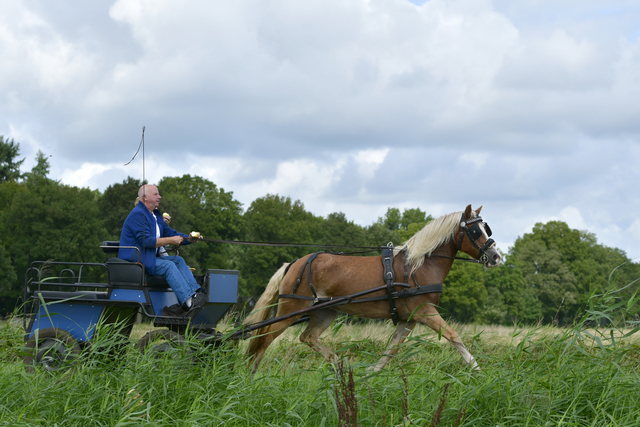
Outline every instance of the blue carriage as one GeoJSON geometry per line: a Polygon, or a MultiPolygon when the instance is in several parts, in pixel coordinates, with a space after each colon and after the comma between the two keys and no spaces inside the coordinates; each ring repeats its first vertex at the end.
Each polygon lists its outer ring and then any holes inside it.
{"type": "Polygon", "coordinates": [[[121,337],[128,339],[139,315],[149,318],[158,329],[153,330],[145,335],[135,346],[142,350],[157,338],[177,342],[188,328],[202,340],[218,340],[221,334],[215,329],[218,323],[231,307],[237,303],[239,271],[208,269],[204,276],[194,275],[207,297],[207,302],[202,309],[188,317],[163,313],[163,309],[178,303],[176,296],[163,277],[146,275],[142,263],[121,260],[115,256],[120,247],[118,242],[104,242],[101,246],[108,259],[105,263],[90,263],[47,261],[34,261],[26,272],[23,296],[25,302],[23,324],[25,331],[26,352],[24,358],[26,369],[32,371],[38,366],[48,370],[57,370],[71,361],[93,342],[99,328],[110,327],[121,337]]]}

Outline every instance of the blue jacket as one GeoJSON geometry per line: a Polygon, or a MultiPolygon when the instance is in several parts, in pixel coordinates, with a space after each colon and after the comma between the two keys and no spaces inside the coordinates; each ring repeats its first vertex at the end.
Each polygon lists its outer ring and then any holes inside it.
{"type": "MultiPolygon", "coordinates": [[[[172,229],[165,223],[159,210],[157,208],[152,214],[146,206],[140,201],[136,207],[132,210],[125,220],[120,237],[120,246],[134,246],[138,248],[139,252],[134,249],[129,249],[121,248],[118,252],[118,257],[124,260],[137,262],[140,255],[140,260],[144,265],[147,273],[152,275],[155,273],[156,259],[156,231],[155,226],[156,222],[152,216],[155,215],[160,232],[160,237],[170,237],[178,235],[188,238],[188,236],[172,229]]],[[[183,244],[189,243],[186,239],[183,244]]]]}

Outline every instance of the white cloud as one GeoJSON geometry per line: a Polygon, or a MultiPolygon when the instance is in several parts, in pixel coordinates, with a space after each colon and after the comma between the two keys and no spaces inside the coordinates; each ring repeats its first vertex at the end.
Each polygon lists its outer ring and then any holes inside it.
{"type": "Polygon", "coordinates": [[[353,156],[358,164],[359,173],[366,179],[370,179],[374,177],[376,171],[381,166],[389,152],[389,148],[385,148],[381,149],[364,150],[360,151],[353,156]]]}
{"type": "Polygon", "coordinates": [[[142,177],[141,163],[123,167],[138,146],[141,126],[146,126],[147,180],[188,173],[204,176],[238,197],[246,205],[269,192],[298,198],[317,215],[339,211],[366,226],[391,207],[419,207],[435,216],[481,204],[500,244],[508,245],[539,221],[564,220],[572,227],[595,232],[602,243],[631,251],[640,204],[634,186],[640,178],[639,80],[640,42],[637,33],[638,5],[620,0],[604,15],[601,2],[470,0],[430,0],[419,7],[405,0],[329,0],[324,2],[191,0],[180,2],[141,0],[48,3],[16,1],[0,3],[0,50],[4,65],[0,70],[0,135],[17,140],[29,162],[39,148],[51,155],[52,177],[70,184],[102,189],[129,176],[142,177]]]}
{"type": "Polygon", "coordinates": [[[634,242],[633,246],[627,249],[627,255],[636,262],[640,262],[640,250],[635,243],[640,241],[640,218],[638,218],[625,230],[621,233],[623,238],[634,242]]]}
{"type": "Polygon", "coordinates": [[[106,172],[112,171],[114,169],[124,169],[121,165],[108,164],[92,163],[86,162],[81,164],[79,168],[74,170],[66,169],[60,174],[60,179],[63,183],[79,187],[90,187],[96,177],[106,172]]]}
{"type": "Polygon", "coordinates": [[[575,207],[571,206],[566,206],[560,213],[558,220],[565,222],[571,228],[581,230],[586,230],[589,228],[585,222],[579,210],[575,207]]]}

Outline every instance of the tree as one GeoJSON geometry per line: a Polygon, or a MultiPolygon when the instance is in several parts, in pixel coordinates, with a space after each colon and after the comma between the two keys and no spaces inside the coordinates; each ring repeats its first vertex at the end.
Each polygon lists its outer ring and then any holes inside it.
{"type": "Polygon", "coordinates": [[[415,233],[419,231],[430,222],[434,219],[431,215],[427,215],[425,212],[418,208],[413,208],[411,209],[405,209],[402,216],[400,235],[402,240],[405,241],[411,238],[415,233]]]}
{"type": "MultiPolygon", "coordinates": [[[[199,231],[204,238],[227,240],[237,240],[242,238],[244,229],[242,214],[242,204],[233,198],[233,192],[227,192],[212,182],[201,177],[188,175],[180,177],[165,177],[157,185],[163,198],[160,209],[172,216],[171,227],[183,233],[189,233],[193,231],[199,231]]],[[[229,269],[237,269],[239,262],[237,249],[231,248],[229,244],[197,243],[180,249],[190,266],[195,268],[202,273],[208,268],[229,269]]]]}
{"type": "Polygon", "coordinates": [[[9,140],[4,140],[4,136],[0,136],[0,183],[12,180],[17,180],[21,177],[20,168],[25,159],[20,160],[16,160],[20,152],[19,147],[19,143],[15,143],[13,139],[9,140]]]}
{"type": "MultiPolygon", "coordinates": [[[[601,292],[608,289],[617,289],[630,284],[640,276],[640,265],[631,262],[622,251],[598,244],[594,234],[572,229],[566,223],[559,221],[551,221],[547,223],[537,223],[533,228],[532,232],[518,238],[510,252],[510,259],[521,271],[526,284],[525,290],[534,294],[539,303],[542,317],[545,322],[570,323],[584,305],[592,292],[601,292]]],[[[637,284],[625,290],[632,293],[638,289],[637,284]]]]}
{"type": "Polygon", "coordinates": [[[536,295],[534,288],[528,285],[519,266],[513,262],[512,257],[506,254],[502,254],[503,262],[497,267],[485,270],[483,274],[488,294],[488,298],[477,320],[484,323],[510,325],[517,323],[523,323],[530,324],[535,323],[542,319],[542,306],[536,295]]]}
{"type": "Polygon", "coordinates": [[[15,291],[15,286],[17,282],[17,277],[8,252],[0,240],[0,314],[6,314],[15,306],[18,295],[15,291]]]}
{"type": "Polygon", "coordinates": [[[50,166],[48,158],[40,149],[36,156],[36,164],[31,170],[30,174],[38,176],[42,178],[46,178],[50,171],[50,166]]]}
{"type": "Polygon", "coordinates": [[[329,245],[345,245],[344,249],[338,248],[333,251],[354,251],[346,246],[367,246],[367,240],[364,228],[347,219],[345,213],[330,213],[320,226],[320,238],[319,243],[329,245]]]}
{"type": "Polygon", "coordinates": [[[450,272],[445,280],[444,287],[444,291],[442,295],[440,305],[442,309],[442,313],[454,318],[458,321],[467,322],[473,321],[485,303],[488,295],[484,282],[482,267],[468,262],[454,262],[450,272]]]}
{"type": "MultiPolygon", "coordinates": [[[[278,195],[269,195],[254,200],[244,215],[247,239],[251,241],[281,243],[299,243],[306,244],[317,243],[321,235],[321,226],[323,219],[315,216],[304,209],[304,205],[299,201],[294,202],[288,197],[282,197],[278,195]]],[[[247,246],[244,250],[244,255],[241,265],[241,273],[244,284],[243,292],[248,295],[258,295],[263,291],[273,273],[285,262],[290,262],[307,254],[313,252],[313,248],[287,247],[271,247],[247,246]]]]}
{"type": "Polygon", "coordinates": [[[395,234],[389,236],[391,241],[397,244],[405,241],[412,237],[415,233],[419,231],[429,222],[434,218],[427,214],[419,208],[409,208],[404,210],[401,215],[399,209],[390,207],[382,218],[379,217],[375,227],[372,226],[372,232],[380,233],[380,228],[387,229],[395,234]]]}
{"type": "Polygon", "coordinates": [[[103,240],[112,240],[117,241],[119,240],[123,224],[128,215],[134,207],[138,191],[143,182],[138,179],[128,177],[123,182],[110,185],[98,199],[98,204],[102,219],[107,232],[105,236],[101,236],[103,240]]]}
{"type": "MultiPolygon", "coordinates": [[[[55,181],[32,174],[23,185],[23,190],[14,192],[7,208],[3,213],[3,240],[18,279],[23,278],[32,261],[45,261],[50,260],[84,262],[102,262],[106,257],[99,247],[102,238],[106,233],[101,220],[94,194],[91,190],[63,185],[55,181]]],[[[3,289],[2,296],[13,297],[21,292],[23,283],[19,279],[8,289],[3,289]]],[[[3,307],[10,310],[14,307],[3,307]]]]}

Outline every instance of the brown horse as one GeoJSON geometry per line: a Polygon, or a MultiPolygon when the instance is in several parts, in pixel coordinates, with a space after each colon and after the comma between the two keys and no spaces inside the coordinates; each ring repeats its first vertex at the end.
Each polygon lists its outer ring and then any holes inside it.
{"type": "MultiPolygon", "coordinates": [[[[317,255],[311,264],[306,264],[308,255],[290,264],[285,264],[275,273],[245,324],[257,323],[268,319],[271,307],[279,299],[276,318],[313,306],[315,298],[322,299],[350,295],[384,285],[382,256],[366,257],[347,256],[321,253],[317,255]],[[291,298],[292,293],[305,299],[291,298]]],[[[490,236],[490,229],[479,216],[482,206],[474,212],[469,204],[465,211],[446,215],[432,221],[400,247],[394,249],[393,269],[397,278],[405,277],[411,288],[443,283],[459,250],[480,261],[487,267],[497,266],[501,259],[490,236]]],[[[398,324],[386,352],[373,369],[379,371],[391,359],[417,322],[423,323],[444,336],[462,355],[466,363],[478,368],[477,363],[455,331],[449,326],[436,310],[440,300],[441,292],[413,294],[413,295],[395,300],[398,324]]],[[[337,356],[319,341],[319,337],[331,324],[340,312],[365,318],[388,319],[392,317],[386,290],[370,294],[381,296],[380,300],[350,303],[308,312],[310,320],[306,329],[300,336],[300,340],[332,362],[337,361],[337,356]]],[[[268,346],[288,327],[302,316],[288,318],[255,331],[248,350],[255,372],[268,346]]]]}

